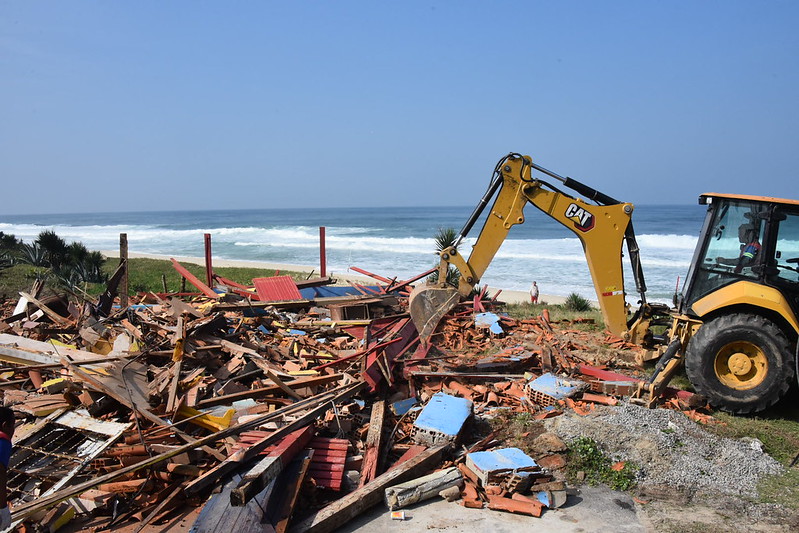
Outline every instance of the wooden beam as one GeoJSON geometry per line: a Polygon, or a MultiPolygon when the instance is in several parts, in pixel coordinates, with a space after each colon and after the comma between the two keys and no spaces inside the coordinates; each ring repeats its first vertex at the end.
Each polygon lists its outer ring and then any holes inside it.
{"type": "Polygon", "coordinates": [[[284,489],[285,496],[275,526],[275,533],[286,533],[290,521],[302,486],[307,476],[314,452],[314,449],[305,450],[304,455],[298,458],[299,464],[295,469],[289,468],[286,473],[291,476],[291,480],[288,485],[284,489]]]}
{"type": "Polygon", "coordinates": [[[211,233],[205,233],[204,236],[205,265],[206,273],[206,282],[207,286],[212,287],[214,277],[212,263],[211,237],[211,233]]]}
{"type": "Polygon", "coordinates": [[[194,275],[173,258],[170,258],[174,268],[187,280],[198,289],[206,296],[214,299],[219,298],[219,294],[215,292],[207,285],[201,281],[194,275]]]}
{"type": "Polygon", "coordinates": [[[458,468],[453,466],[415,479],[391,486],[385,490],[385,501],[389,509],[393,511],[437,496],[441,491],[454,486],[460,488],[463,484],[463,477],[458,468]]]}
{"type": "Polygon", "coordinates": [[[418,477],[426,472],[435,468],[441,461],[445,446],[437,446],[426,450],[397,468],[378,477],[363,487],[359,488],[317,512],[290,528],[291,533],[328,533],[342,526],[366,510],[382,501],[385,489],[395,484],[418,477]]]}
{"type": "Polygon", "coordinates": [[[373,403],[372,408],[369,427],[366,442],[366,449],[363,464],[361,471],[361,477],[359,487],[363,487],[367,483],[376,478],[380,470],[379,460],[381,456],[382,440],[386,400],[380,400],[373,403]]]}
{"type": "Polygon", "coordinates": [[[123,310],[128,307],[128,293],[129,287],[128,264],[128,242],[126,233],[120,233],[120,241],[119,264],[125,266],[119,286],[119,296],[120,306],[123,310]]]}
{"type": "Polygon", "coordinates": [[[71,321],[60,315],[51,309],[45,304],[36,298],[26,292],[20,291],[19,294],[41,310],[54,322],[58,325],[64,327],[69,327],[73,325],[71,321]]]}
{"type": "MultiPolygon", "coordinates": [[[[197,402],[197,408],[205,408],[223,405],[229,405],[238,400],[252,398],[262,398],[280,393],[282,390],[278,385],[271,386],[254,389],[203,400],[197,402]]],[[[332,374],[334,375],[319,376],[300,379],[288,382],[284,382],[289,388],[296,389],[320,385],[336,381],[342,379],[343,374],[332,374]]]]}
{"type": "Polygon", "coordinates": [[[308,425],[284,437],[274,449],[252,469],[244,475],[238,485],[230,493],[231,504],[235,506],[243,506],[266,487],[283,469],[294,457],[299,451],[307,445],[313,435],[313,425],[308,425]]]}

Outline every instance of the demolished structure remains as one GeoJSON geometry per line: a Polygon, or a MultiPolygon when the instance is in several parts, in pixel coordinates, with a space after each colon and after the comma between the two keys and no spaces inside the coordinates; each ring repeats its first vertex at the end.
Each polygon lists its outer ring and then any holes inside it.
{"type": "MultiPolygon", "coordinates": [[[[97,301],[79,303],[63,297],[40,298],[37,286],[6,306],[0,326],[3,403],[14,410],[19,422],[7,478],[13,521],[51,532],[78,517],[101,529],[132,523],[139,529],[168,522],[196,508],[191,531],[303,531],[332,531],[372,506],[383,504],[401,520],[406,506],[439,495],[466,506],[537,516],[566,502],[564,446],[534,457],[477,429],[474,418],[521,412],[541,421],[569,410],[585,416],[599,405],[612,405],[633,391],[639,378],[617,372],[602,361],[587,361],[579,355],[586,341],[581,330],[553,326],[547,314],[519,321],[502,314],[497,296],[488,297],[486,289],[446,314],[428,343],[422,343],[406,309],[410,288],[428,273],[406,282],[370,274],[376,284],[337,287],[329,276],[296,282],[287,276],[254,279],[250,287],[213,274],[209,254],[204,282],[173,260],[174,267],[197,289],[193,294],[142,293],[128,301],[115,299],[125,274],[125,260],[97,301]]],[[[701,402],[685,391],[668,390],[665,404],[701,420],[701,402]]],[[[607,336],[607,346],[634,348],[617,337],[607,336]]]]}

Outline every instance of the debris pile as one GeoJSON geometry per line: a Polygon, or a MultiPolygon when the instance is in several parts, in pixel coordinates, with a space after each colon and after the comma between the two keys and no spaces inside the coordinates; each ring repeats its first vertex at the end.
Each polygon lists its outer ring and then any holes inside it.
{"type": "Polygon", "coordinates": [[[588,419],[564,416],[546,422],[549,428],[567,441],[585,435],[637,464],[641,468],[639,491],[644,494],[660,495],[664,493],[691,495],[700,492],[741,496],[751,499],[757,492],[758,481],[766,476],[780,473],[783,469],[779,462],[763,452],[761,443],[755,439],[739,440],[716,437],[673,410],[661,409],[653,410],[623,402],[615,409],[601,410],[588,419]]]}
{"type": "MultiPolygon", "coordinates": [[[[0,323],[0,390],[19,420],[7,481],[14,520],[52,531],[76,516],[107,528],[135,520],[142,527],[171,520],[189,508],[200,508],[193,531],[260,530],[267,521],[277,531],[329,531],[382,500],[393,510],[438,495],[465,505],[535,515],[565,503],[565,485],[557,472],[565,466],[563,442],[536,458],[476,430],[476,417],[504,411],[526,413],[541,420],[569,410],[585,416],[631,393],[637,380],[578,357],[591,341],[581,330],[554,328],[547,315],[519,321],[497,313],[500,303],[483,294],[447,314],[429,344],[422,344],[406,311],[409,283],[375,276],[379,285],[334,287],[329,277],[297,283],[286,276],[255,279],[250,287],[208,274],[212,284],[202,282],[173,260],[176,269],[199,291],[193,294],[142,294],[128,305],[114,305],[124,263],[97,301],[82,301],[63,297],[39,298],[37,286],[6,310],[0,323]]],[[[672,406],[698,417],[689,395],[673,392],[672,406]]],[[[610,348],[621,339],[607,338],[610,348]]]]}

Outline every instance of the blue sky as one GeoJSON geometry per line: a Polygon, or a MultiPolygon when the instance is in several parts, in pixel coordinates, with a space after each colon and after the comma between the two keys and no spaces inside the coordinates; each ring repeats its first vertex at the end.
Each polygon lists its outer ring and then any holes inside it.
{"type": "Polygon", "coordinates": [[[484,190],[497,159],[511,151],[530,154],[540,165],[584,182],[616,198],[637,203],[694,203],[700,192],[729,192],[797,198],[799,108],[799,3],[786,1],[742,2],[731,1],[323,2],[46,2],[0,1],[0,172],[6,213],[326,206],[474,205],[484,190]]]}

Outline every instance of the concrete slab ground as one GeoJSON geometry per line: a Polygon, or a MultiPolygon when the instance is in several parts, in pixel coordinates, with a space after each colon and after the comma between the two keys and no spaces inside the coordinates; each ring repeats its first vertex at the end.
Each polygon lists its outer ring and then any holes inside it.
{"type": "Polygon", "coordinates": [[[427,531],[477,533],[520,533],[533,530],[537,533],[644,533],[648,530],[643,524],[637,510],[637,506],[627,494],[614,491],[606,487],[585,487],[570,492],[566,505],[560,509],[548,510],[539,518],[485,509],[467,509],[456,502],[450,503],[438,497],[405,509],[405,521],[391,520],[389,511],[385,505],[376,506],[338,530],[347,533],[383,533],[427,531]]]}

